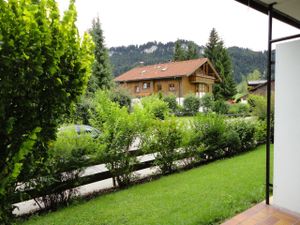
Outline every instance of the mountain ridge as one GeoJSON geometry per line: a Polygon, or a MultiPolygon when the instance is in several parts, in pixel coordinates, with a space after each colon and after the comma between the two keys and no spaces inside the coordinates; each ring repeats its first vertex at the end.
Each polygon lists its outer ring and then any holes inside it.
{"type": "MultiPolygon", "coordinates": [[[[113,67],[113,74],[115,77],[120,75],[125,72],[141,64],[146,65],[169,62],[169,61],[173,60],[174,49],[175,47],[175,42],[169,41],[171,42],[164,43],[155,41],[151,41],[141,45],[134,45],[113,47],[109,48],[109,54],[111,63],[113,67]]],[[[267,60],[267,51],[254,51],[250,49],[234,46],[227,48],[229,54],[232,60],[233,70],[233,74],[235,82],[238,83],[243,80],[243,76],[246,76],[254,70],[256,69],[260,71],[263,77],[265,77],[267,60]]],[[[204,46],[195,44],[196,45],[199,56],[202,57],[204,50],[204,46]]],[[[185,40],[180,40],[183,48],[187,48],[188,44],[191,41],[185,40]]]]}

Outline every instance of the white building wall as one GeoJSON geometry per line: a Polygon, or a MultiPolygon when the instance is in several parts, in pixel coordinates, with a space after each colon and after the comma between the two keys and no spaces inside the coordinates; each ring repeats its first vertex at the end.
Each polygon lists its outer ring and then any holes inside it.
{"type": "Polygon", "coordinates": [[[178,105],[184,106],[183,105],[184,98],[183,97],[179,98],[177,96],[176,100],[178,105]]]}
{"type": "Polygon", "coordinates": [[[276,66],[275,70],[276,75],[275,90],[275,129],[274,162],[274,186],[273,197],[274,205],[295,212],[300,213],[300,40],[284,43],[276,45],[276,66]]]}

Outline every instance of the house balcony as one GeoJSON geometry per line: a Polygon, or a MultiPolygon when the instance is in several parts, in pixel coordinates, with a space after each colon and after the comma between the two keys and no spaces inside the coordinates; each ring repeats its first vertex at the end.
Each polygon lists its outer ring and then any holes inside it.
{"type": "Polygon", "coordinates": [[[199,74],[191,76],[190,75],[189,79],[191,83],[206,83],[211,84],[209,83],[214,83],[215,79],[213,76],[203,75],[205,74],[197,75],[199,74]]]}

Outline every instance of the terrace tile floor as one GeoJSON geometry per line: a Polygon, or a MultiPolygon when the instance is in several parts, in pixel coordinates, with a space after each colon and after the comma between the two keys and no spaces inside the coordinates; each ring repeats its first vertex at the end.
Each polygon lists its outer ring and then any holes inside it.
{"type": "Polygon", "coordinates": [[[247,210],[224,222],[222,225],[300,225],[300,215],[298,215],[284,211],[274,207],[271,206],[273,205],[267,205],[263,202],[247,210]]]}

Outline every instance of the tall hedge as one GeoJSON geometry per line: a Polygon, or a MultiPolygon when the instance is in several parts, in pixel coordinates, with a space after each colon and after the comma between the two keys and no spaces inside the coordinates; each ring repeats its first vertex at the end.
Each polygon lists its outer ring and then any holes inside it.
{"type": "Polygon", "coordinates": [[[10,210],[10,196],[21,174],[24,180],[28,174],[34,173],[35,169],[41,166],[46,155],[48,143],[55,138],[56,127],[60,124],[63,115],[68,111],[79,95],[83,93],[89,77],[91,63],[93,59],[93,43],[87,33],[81,41],[75,23],[77,15],[73,0],[71,0],[69,8],[61,20],[56,0],[8,0],[0,2],[0,81],[1,85],[0,92],[0,145],[0,224],[10,224],[8,217],[10,210]]]}

